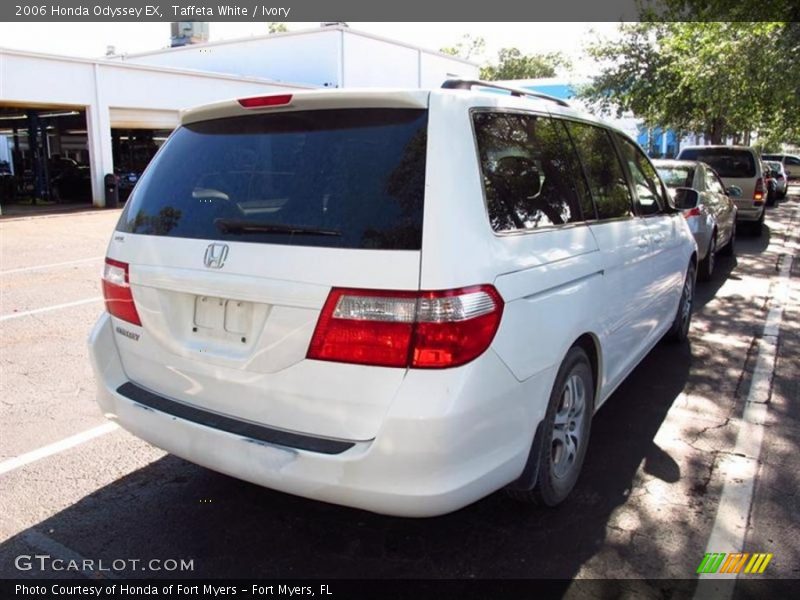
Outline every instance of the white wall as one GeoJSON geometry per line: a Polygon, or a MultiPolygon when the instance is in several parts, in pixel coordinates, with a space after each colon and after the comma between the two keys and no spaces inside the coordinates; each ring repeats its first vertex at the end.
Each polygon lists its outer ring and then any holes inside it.
{"type": "Polygon", "coordinates": [[[349,33],[344,34],[343,42],[344,70],[343,87],[390,87],[413,88],[420,87],[418,71],[420,51],[409,47],[389,44],[379,40],[349,33]]]}
{"type": "Polygon", "coordinates": [[[131,126],[163,129],[166,123],[177,123],[177,111],[197,105],[230,98],[261,94],[302,87],[227,75],[175,70],[104,60],[94,61],[0,49],[0,103],[30,106],[77,108],[86,110],[87,132],[92,180],[93,202],[98,206],[104,206],[103,175],[113,172],[111,126],[131,126]]]}
{"type": "Polygon", "coordinates": [[[172,67],[236,75],[250,76],[291,83],[298,82],[318,86],[336,86],[339,78],[339,30],[332,29],[305,34],[276,35],[230,42],[192,45],[155,52],[128,56],[124,58],[124,62],[172,67]]]}
{"type": "Polygon", "coordinates": [[[421,57],[421,88],[433,88],[440,87],[445,80],[454,78],[469,79],[479,79],[479,70],[478,66],[457,61],[435,54],[422,52],[421,57]]]}
{"type": "Polygon", "coordinates": [[[256,37],[249,39],[225,41],[193,45],[119,57],[114,59],[127,63],[155,65],[238,75],[249,75],[267,79],[329,87],[439,87],[444,80],[452,77],[477,78],[479,73],[477,66],[452,57],[344,27],[326,28],[256,37]]]}

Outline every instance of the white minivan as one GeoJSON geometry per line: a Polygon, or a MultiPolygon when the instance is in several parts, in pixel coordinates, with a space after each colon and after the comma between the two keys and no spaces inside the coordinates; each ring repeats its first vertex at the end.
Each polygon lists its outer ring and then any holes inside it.
{"type": "Polygon", "coordinates": [[[583,465],[593,413],[664,335],[685,340],[691,318],[697,254],[692,234],[647,157],[630,138],[553,98],[456,79],[435,90],[321,90],[247,98],[190,109],[137,183],[109,244],[102,283],[107,309],[91,332],[90,347],[103,413],[137,436],[193,463],[273,489],[386,514],[428,517],[456,510],[504,487],[517,498],[552,506],[567,498],[583,465]]]}

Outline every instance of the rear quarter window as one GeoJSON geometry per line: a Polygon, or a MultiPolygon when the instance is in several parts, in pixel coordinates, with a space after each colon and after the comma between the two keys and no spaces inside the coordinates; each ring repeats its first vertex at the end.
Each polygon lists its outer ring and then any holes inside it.
{"type": "Polygon", "coordinates": [[[417,250],[421,245],[427,135],[427,111],[412,109],[352,109],[286,112],[219,119],[184,125],[176,131],[153,161],[129,200],[117,227],[120,231],[158,236],[333,247],[396,250],[417,250]]]}
{"type": "Polygon", "coordinates": [[[580,176],[572,156],[568,155],[563,133],[551,118],[537,115],[499,112],[474,112],[472,116],[479,156],[488,213],[491,226],[497,232],[528,230],[583,221],[582,210],[574,184],[580,176]]]}

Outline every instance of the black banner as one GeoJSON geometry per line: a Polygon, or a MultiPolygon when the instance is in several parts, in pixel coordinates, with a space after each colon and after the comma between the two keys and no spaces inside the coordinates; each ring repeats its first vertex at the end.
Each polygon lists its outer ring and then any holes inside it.
{"type": "MultiPolygon", "coordinates": [[[[0,598],[7,599],[37,598],[68,600],[92,598],[103,600],[117,600],[145,598],[182,598],[191,599],[224,598],[259,599],[280,598],[330,600],[442,600],[451,598],[461,600],[528,600],[544,598],[664,598],[674,600],[694,598],[699,580],[611,580],[599,579],[577,580],[538,580],[522,579],[500,580],[230,580],[81,580],[0,580],[0,598]]],[[[796,598],[800,592],[800,580],[775,580],[755,578],[741,578],[703,582],[735,589],[725,597],[744,598],[796,598]]]]}
{"type": "MultiPolygon", "coordinates": [[[[159,4],[157,0],[125,0],[113,3],[93,0],[13,0],[0,3],[0,21],[148,21],[152,22],[191,21],[295,21],[430,21],[437,22],[572,21],[576,22],[595,21],[603,22],[634,21],[640,19],[642,7],[652,10],[654,14],[665,15],[665,8],[683,6],[674,0],[606,0],[602,2],[589,2],[585,0],[560,0],[556,2],[521,2],[517,0],[495,0],[486,3],[470,2],[431,2],[423,0],[405,0],[401,2],[378,2],[372,0],[221,0],[216,2],[208,0],[173,0],[159,4]]],[[[758,15],[749,11],[743,15],[735,3],[717,3],[711,16],[716,20],[766,20],[779,16],[784,17],[790,0],[764,0],[760,5],[764,8],[758,15]]],[[[679,21],[681,15],[673,11],[666,19],[679,21]]]]}

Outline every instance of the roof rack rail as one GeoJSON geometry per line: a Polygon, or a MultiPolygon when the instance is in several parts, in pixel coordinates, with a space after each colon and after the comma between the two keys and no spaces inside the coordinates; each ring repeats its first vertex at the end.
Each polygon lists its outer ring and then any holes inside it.
{"type": "Polygon", "coordinates": [[[501,85],[489,82],[479,80],[457,79],[448,79],[440,86],[444,89],[452,89],[469,90],[475,87],[481,87],[502,90],[508,92],[513,96],[520,97],[526,96],[528,97],[547,100],[566,107],[570,106],[565,100],[546,94],[530,90],[501,85]]]}

